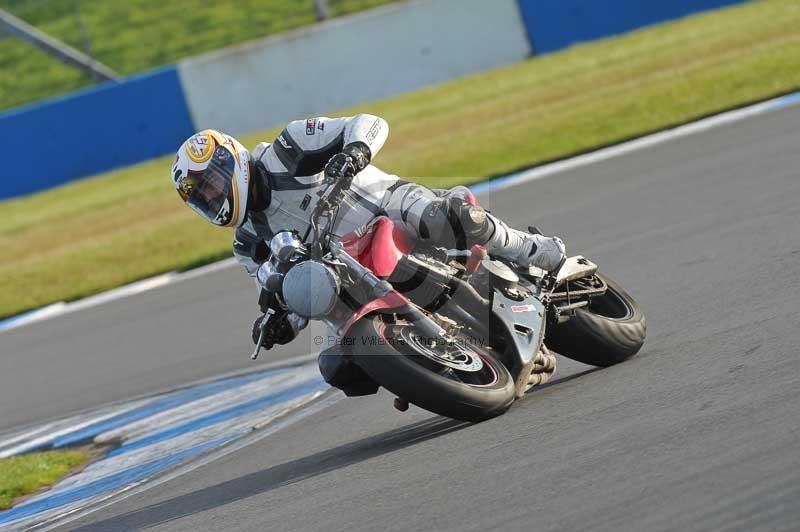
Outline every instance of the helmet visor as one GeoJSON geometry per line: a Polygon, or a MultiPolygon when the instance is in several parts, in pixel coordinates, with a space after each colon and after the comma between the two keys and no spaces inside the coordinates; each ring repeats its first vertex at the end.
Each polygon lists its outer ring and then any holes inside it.
{"type": "Polygon", "coordinates": [[[222,146],[217,146],[209,164],[205,171],[199,175],[190,175],[185,178],[182,188],[186,202],[195,210],[216,225],[228,225],[231,221],[233,214],[234,193],[233,184],[236,162],[232,153],[222,146]]]}

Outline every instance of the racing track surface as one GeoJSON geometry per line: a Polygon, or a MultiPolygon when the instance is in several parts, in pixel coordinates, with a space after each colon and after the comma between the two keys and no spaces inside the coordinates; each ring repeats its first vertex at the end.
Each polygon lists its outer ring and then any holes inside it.
{"type": "Polygon", "coordinates": [[[0,433],[11,428],[59,417],[102,405],[171,389],[193,381],[217,376],[223,373],[255,369],[264,364],[311,353],[314,329],[308,330],[292,344],[262,355],[258,364],[251,362],[249,356],[253,349],[250,333],[253,320],[258,316],[257,294],[253,284],[240,268],[236,267],[181,282],[83,311],[65,315],[0,334],[0,433]]]}
{"type": "MultiPolygon", "coordinates": [[[[517,226],[533,222],[564,237],[571,252],[587,254],[639,299],[648,315],[649,339],[641,355],[619,366],[599,371],[566,361],[553,384],[533,392],[503,417],[472,426],[439,418],[413,408],[404,414],[392,410],[389,394],[341,401],[291,427],[226,457],[61,527],[79,531],[450,530],[791,530],[800,520],[800,364],[797,345],[800,339],[800,109],[796,106],[494,194],[483,203],[517,226]]],[[[0,336],[0,402],[4,427],[246,366],[252,286],[228,271],[0,336]],[[9,399],[28,399],[9,409],[9,399]]],[[[305,352],[310,346],[308,337],[294,351],[305,352]]]]}

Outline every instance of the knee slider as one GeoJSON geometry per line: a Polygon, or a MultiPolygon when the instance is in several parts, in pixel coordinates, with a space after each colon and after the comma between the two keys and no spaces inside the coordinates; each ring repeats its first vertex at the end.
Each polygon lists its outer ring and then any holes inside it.
{"type": "Polygon", "coordinates": [[[451,198],[449,201],[449,219],[454,231],[456,243],[460,248],[466,248],[476,244],[482,245],[489,241],[494,232],[494,225],[491,219],[483,208],[469,204],[458,198],[451,198]]]}
{"type": "Polygon", "coordinates": [[[420,238],[427,240],[439,241],[447,236],[449,225],[449,221],[447,203],[445,200],[437,200],[429,203],[424,209],[420,218],[418,230],[420,238]]]}
{"type": "Polygon", "coordinates": [[[469,204],[463,198],[451,197],[431,202],[425,208],[420,217],[418,231],[421,238],[450,248],[466,249],[476,244],[482,245],[488,242],[494,234],[495,228],[490,216],[483,208],[469,204]]]}

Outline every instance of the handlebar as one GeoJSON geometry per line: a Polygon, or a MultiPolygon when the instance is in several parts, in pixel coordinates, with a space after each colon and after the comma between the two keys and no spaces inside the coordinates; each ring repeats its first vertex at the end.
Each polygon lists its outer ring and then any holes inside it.
{"type": "Polygon", "coordinates": [[[319,259],[322,255],[323,242],[333,228],[333,224],[344,193],[350,189],[355,176],[340,176],[331,175],[326,170],[325,177],[328,187],[318,192],[319,199],[311,216],[311,226],[313,238],[310,244],[311,255],[313,259],[319,259]],[[320,221],[323,216],[328,217],[328,222],[323,233],[320,229],[320,221]]]}
{"type": "Polygon", "coordinates": [[[331,175],[326,172],[325,179],[330,186],[319,193],[322,200],[326,201],[330,204],[339,202],[344,192],[350,189],[354,176],[337,176],[331,175]]]}

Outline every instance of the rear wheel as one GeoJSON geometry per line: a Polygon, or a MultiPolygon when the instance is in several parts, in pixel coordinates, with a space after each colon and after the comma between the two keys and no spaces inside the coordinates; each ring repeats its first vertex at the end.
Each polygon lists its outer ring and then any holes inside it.
{"type": "Polygon", "coordinates": [[[350,347],[354,360],[372,379],[396,395],[426,410],[455,419],[474,422],[484,420],[504,413],[514,401],[515,391],[513,380],[504,365],[496,360],[490,350],[475,344],[464,337],[448,346],[434,344],[421,336],[414,325],[409,323],[385,324],[377,317],[362,319],[349,333],[353,341],[350,347]]]}
{"type": "Polygon", "coordinates": [[[569,358],[588,364],[598,366],[611,366],[635,355],[643,346],[646,334],[646,320],[638,304],[621,286],[598,273],[599,278],[607,284],[608,288],[604,295],[592,298],[588,307],[576,310],[575,316],[565,323],[548,327],[545,339],[547,347],[569,358]]]}

